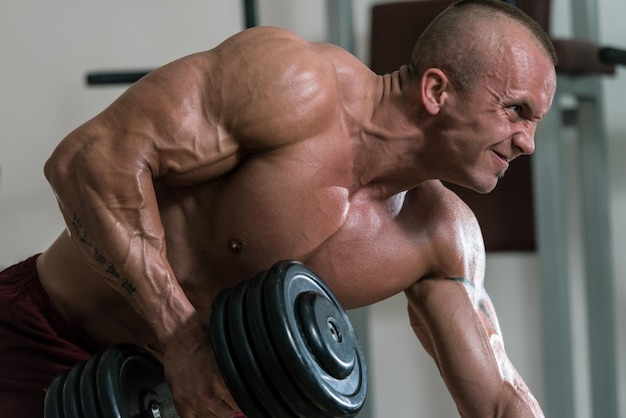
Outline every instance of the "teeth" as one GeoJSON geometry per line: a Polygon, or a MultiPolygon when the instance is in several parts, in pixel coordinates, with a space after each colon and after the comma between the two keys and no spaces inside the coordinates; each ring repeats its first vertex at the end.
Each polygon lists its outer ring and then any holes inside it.
{"type": "Polygon", "coordinates": [[[510,162],[509,158],[508,158],[502,154],[501,154],[496,151],[494,151],[498,157],[508,163],[510,162]]]}

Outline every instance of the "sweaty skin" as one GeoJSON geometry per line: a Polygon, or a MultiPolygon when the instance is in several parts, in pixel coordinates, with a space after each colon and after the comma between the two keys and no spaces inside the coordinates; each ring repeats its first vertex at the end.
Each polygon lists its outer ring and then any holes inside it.
{"type": "Polygon", "coordinates": [[[442,70],[432,69],[417,78],[411,65],[379,77],[354,57],[335,46],[307,42],[278,28],[256,28],[241,32],[210,51],[188,56],[156,70],[128,89],[114,104],[64,138],[45,166],[45,172],[57,196],[68,228],[37,261],[42,283],[59,309],[103,347],[122,341],[138,344],[156,353],[163,362],[181,417],[210,416],[230,417],[237,408],[217,370],[206,331],[214,295],[283,259],[301,260],[327,282],[346,309],[364,306],[405,291],[411,325],[420,341],[435,361],[463,417],[541,417],[541,409],[505,354],[496,315],[483,285],[485,254],[480,230],[472,211],[437,179],[450,180],[482,192],[491,191],[513,158],[533,151],[535,126],[550,107],[556,83],[553,63],[524,29],[511,22],[499,66],[485,76],[473,97],[456,92],[442,70]]]}

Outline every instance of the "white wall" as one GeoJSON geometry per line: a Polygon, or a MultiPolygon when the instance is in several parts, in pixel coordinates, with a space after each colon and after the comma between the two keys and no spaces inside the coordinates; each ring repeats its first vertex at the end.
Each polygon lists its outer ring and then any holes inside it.
{"type": "MultiPolygon", "coordinates": [[[[12,263],[46,247],[63,227],[55,201],[43,178],[41,166],[57,142],[68,132],[101,110],[122,92],[122,87],[87,88],[83,80],[87,71],[105,69],[135,69],[152,68],[191,52],[210,48],[242,27],[241,1],[189,0],[182,3],[160,0],[111,1],[107,2],[62,0],[52,3],[29,0],[8,0],[0,3],[0,54],[2,65],[0,80],[0,265],[12,263]]],[[[404,297],[398,296],[371,308],[372,332],[369,343],[373,361],[370,365],[372,391],[370,397],[377,417],[414,416],[432,418],[449,418],[457,414],[433,364],[411,333],[406,317],[404,297]]],[[[543,386],[536,255],[530,254],[490,254],[487,267],[487,285],[499,314],[509,354],[539,399],[543,400],[543,386]]],[[[626,319],[626,260],[622,255],[626,249],[626,223],[622,215],[626,209],[626,165],[621,160],[626,154],[626,120],[625,116],[626,72],[620,67],[617,75],[605,81],[606,123],[609,139],[610,187],[612,195],[614,260],[616,287],[617,325],[626,319]]],[[[260,24],[286,26],[312,41],[326,40],[325,0],[259,0],[260,24]]],[[[626,27],[621,18],[626,12],[626,4],[620,0],[598,0],[601,42],[626,47],[626,27]]],[[[356,54],[367,63],[369,10],[372,0],[354,0],[356,54]]],[[[553,32],[557,35],[570,35],[569,0],[553,0],[553,32]]],[[[578,374],[581,394],[579,418],[589,418],[585,395],[585,367],[578,374]]],[[[626,400],[626,362],[619,360],[620,398],[626,400]]],[[[619,352],[622,358],[626,348],[626,329],[618,326],[619,352]]],[[[626,405],[622,405],[620,417],[626,417],[626,405]]],[[[585,339],[585,334],[579,332],[577,338],[585,339]]]]}
{"type": "Polygon", "coordinates": [[[211,47],[243,27],[240,1],[188,0],[182,8],[177,2],[159,0],[131,2],[116,0],[106,2],[63,0],[52,2],[39,2],[31,0],[10,0],[0,3],[0,54],[2,65],[0,76],[0,238],[0,266],[44,249],[62,228],[54,199],[46,184],[42,174],[43,163],[54,147],[67,133],[97,113],[122,92],[120,87],[87,88],[84,81],[86,73],[91,70],[153,68],[186,54],[211,47]]]}

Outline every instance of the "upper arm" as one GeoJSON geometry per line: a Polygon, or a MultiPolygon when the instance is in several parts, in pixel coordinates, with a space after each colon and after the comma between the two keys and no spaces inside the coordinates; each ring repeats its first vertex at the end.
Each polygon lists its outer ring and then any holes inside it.
{"type": "Polygon", "coordinates": [[[444,215],[447,219],[440,223],[442,230],[438,239],[436,233],[433,239],[439,241],[439,271],[418,281],[406,290],[411,325],[422,344],[435,361],[446,384],[462,416],[467,417],[497,416],[516,417],[541,417],[541,410],[506,354],[496,314],[491,301],[484,287],[484,272],[485,256],[479,227],[474,216],[466,206],[460,202],[444,215]]]}
{"type": "Polygon", "coordinates": [[[123,270],[133,279],[140,280],[147,276],[146,267],[155,266],[155,274],[170,280],[173,274],[165,256],[164,228],[161,222],[154,181],[181,186],[200,184],[226,174],[240,165],[250,153],[259,153],[313,137],[324,129],[334,111],[333,59],[320,52],[320,47],[305,42],[284,30],[259,28],[236,34],[212,50],[188,56],[157,69],[134,84],[104,111],[68,135],[57,147],[45,166],[45,173],[56,195],[68,227],[79,221],[92,242],[82,247],[93,263],[93,252],[107,251],[107,259],[114,260],[118,270],[123,270]]]}
{"type": "Polygon", "coordinates": [[[154,71],[133,85],[103,112],[66,137],[54,155],[68,164],[71,158],[99,165],[99,172],[126,170],[148,174],[153,178],[176,184],[197,184],[222,175],[236,167],[250,153],[261,152],[302,140],[315,135],[326,126],[331,116],[336,92],[330,60],[313,44],[306,43],[289,32],[270,28],[258,28],[237,34],[211,50],[182,58],[154,71]]]}

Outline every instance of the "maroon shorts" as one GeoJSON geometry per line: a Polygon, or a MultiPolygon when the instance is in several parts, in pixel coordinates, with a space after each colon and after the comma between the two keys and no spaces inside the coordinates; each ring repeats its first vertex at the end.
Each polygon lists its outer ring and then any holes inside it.
{"type": "Polygon", "coordinates": [[[36,255],[1,272],[0,273],[0,417],[25,418],[43,418],[43,402],[48,385],[58,373],[90,358],[97,350],[96,346],[73,325],[69,323],[53,304],[40,283],[36,268],[36,255]]]}
{"type": "MultiPolygon", "coordinates": [[[[42,418],[45,394],[49,384],[58,373],[88,359],[97,352],[96,345],[92,342],[77,328],[66,320],[51,301],[40,283],[36,268],[36,255],[1,272],[0,273],[0,418],[42,418]]],[[[232,418],[245,418],[244,414],[238,413],[232,418]]]]}

